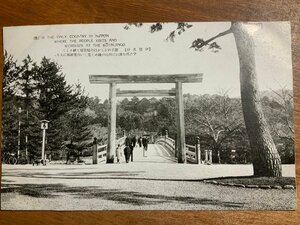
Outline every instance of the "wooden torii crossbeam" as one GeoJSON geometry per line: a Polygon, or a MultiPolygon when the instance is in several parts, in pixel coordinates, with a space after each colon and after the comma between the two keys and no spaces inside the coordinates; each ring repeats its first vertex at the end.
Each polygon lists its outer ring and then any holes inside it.
{"type": "Polygon", "coordinates": [[[116,97],[130,97],[135,96],[148,97],[152,96],[153,97],[173,96],[177,95],[174,88],[170,90],[123,90],[117,89],[116,95],[118,96],[116,97]]]}
{"type": "Polygon", "coordinates": [[[103,84],[112,83],[112,82],[120,84],[129,83],[174,83],[178,82],[187,83],[202,82],[202,80],[203,74],[165,74],[161,75],[90,75],[89,77],[90,83],[95,84],[103,84]]]}
{"type": "Polygon", "coordinates": [[[145,96],[175,96],[177,105],[177,117],[176,121],[177,125],[177,151],[178,163],[186,163],[185,140],[184,109],[183,102],[182,83],[189,83],[202,82],[203,74],[198,73],[196,74],[178,74],[146,75],[90,75],[89,77],[90,83],[95,84],[110,84],[109,96],[110,110],[108,117],[108,134],[107,157],[107,163],[114,163],[114,154],[116,147],[116,102],[117,104],[116,97],[145,96]],[[126,83],[175,83],[176,85],[175,89],[167,90],[117,90],[116,87],[117,84],[123,84],[126,83]]]}

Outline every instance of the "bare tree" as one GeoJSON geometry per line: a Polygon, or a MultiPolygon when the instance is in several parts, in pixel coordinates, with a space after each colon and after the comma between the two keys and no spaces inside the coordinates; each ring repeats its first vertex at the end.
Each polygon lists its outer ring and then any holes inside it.
{"type": "Polygon", "coordinates": [[[224,92],[220,95],[215,95],[211,96],[205,95],[192,99],[186,102],[185,107],[186,105],[186,118],[187,124],[191,125],[193,130],[202,133],[209,136],[212,139],[213,143],[212,149],[217,153],[218,163],[221,163],[221,159],[220,152],[222,144],[236,133],[243,125],[241,106],[239,99],[232,99],[228,97],[227,92],[224,92]]]}
{"type": "Polygon", "coordinates": [[[277,91],[273,91],[278,98],[278,102],[280,107],[276,116],[277,120],[277,124],[276,122],[274,129],[274,132],[276,132],[277,136],[284,139],[288,139],[294,142],[294,133],[295,135],[293,123],[294,122],[293,115],[293,98],[292,93],[291,91],[284,88],[280,89],[282,90],[277,91]],[[278,126],[279,124],[283,124],[285,128],[277,129],[279,128],[278,126]]]}

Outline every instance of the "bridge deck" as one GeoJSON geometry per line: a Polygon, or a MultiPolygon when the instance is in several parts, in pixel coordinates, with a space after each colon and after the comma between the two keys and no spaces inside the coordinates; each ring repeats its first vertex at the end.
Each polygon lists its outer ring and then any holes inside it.
{"type": "MultiPolygon", "coordinates": [[[[176,163],[176,159],[175,159],[174,155],[162,146],[161,145],[153,144],[149,144],[148,146],[148,150],[144,153],[146,153],[146,157],[143,156],[143,147],[135,147],[133,153],[133,163],[142,163],[140,162],[147,163],[176,163]]],[[[125,163],[125,158],[123,154],[122,153],[121,162],[121,163],[125,163]]]]}

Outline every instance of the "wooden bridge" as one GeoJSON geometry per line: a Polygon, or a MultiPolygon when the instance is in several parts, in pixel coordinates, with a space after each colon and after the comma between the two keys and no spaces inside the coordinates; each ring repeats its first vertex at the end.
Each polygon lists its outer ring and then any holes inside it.
{"type": "MultiPolygon", "coordinates": [[[[184,106],[183,101],[182,84],[185,83],[202,82],[203,74],[165,74],[161,75],[89,75],[90,83],[95,84],[110,84],[109,95],[109,99],[110,111],[108,117],[108,142],[107,146],[101,148],[106,148],[106,163],[114,163],[114,154],[117,144],[116,142],[123,142],[120,140],[116,140],[116,115],[117,111],[116,108],[117,106],[116,97],[142,96],[164,96],[175,97],[176,101],[176,112],[177,134],[176,143],[174,145],[174,154],[177,158],[178,163],[184,163],[191,161],[200,162],[199,155],[193,146],[186,145],[185,140],[184,106]],[[175,84],[175,89],[167,90],[122,90],[116,89],[117,84],[123,84],[126,83],[171,83],[175,84]]],[[[170,150],[171,150],[170,146],[171,140],[167,138],[164,145],[168,145],[170,150]]],[[[163,140],[158,140],[158,146],[163,140]]]]}
{"type": "MultiPolygon", "coordinates": [[[[138,144],[134,149],[134,162],[152,162],[173,163],[177,163],[178,159],[178,150],[176,147],[176,141],[170,137],[169,138],[167,134],[164,136],[157,137],[154,143],[149,145],[146,155],[143,152],[143,147],[138,147],[138,144]]],[[[212,158],[210,153],[209,155],[207,150],[205,150],[205,158],[201,161],[201,155],[200,142],[198,137],[195,145],[191,145],[185,144],[186,162],[192,164],[202,164],[200,163],[208,164],[212,164],[212,158]]],[[[107,145],[99,145],[99,146],[95,143],[93,147],[93,164],[104,163],[108,160],[106,158],[107,156],[107,145]]],[[[116,141],[117,145],[120,144],[122,151],[125,147],[125,143],[126,135],[116,141]]],[[[122,158],[121,162],[124,158],[122,153],[122,158]]],[[[115,163],[116,161],[115,157],[113,157],[115,163]]],[[[115,156],[116,152],[112,153],[115,156]]]]}

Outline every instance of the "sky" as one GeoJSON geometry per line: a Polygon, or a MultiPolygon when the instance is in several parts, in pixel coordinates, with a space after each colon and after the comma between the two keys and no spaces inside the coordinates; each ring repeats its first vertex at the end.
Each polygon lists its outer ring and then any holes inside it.
{"type": "MultiPolygon", "coordinates": [[[[4,49],[20,63],[29,54],[34,61],[39,62],[45,56],[52,59],[62,66],[62,71],[65,75],[68,83],[73,84],[79,81],[84,87],[90,97],[97,96],[103,100],[108,98],[108,84],[90,84],[88,75],[123,75],[176,74],[203,73],[203,83],[189,83],[183,84],[183,92],[193,94],[215,94],[225,91],[232,97],[240,97],[239,72],[239,65],[237,52],[233,35],[229,34],[216,40],[222,49],[218,53],[214,53],[209,50],[199,52],[190,47],[193,41],[198,38],[207,39],[229,28],[231,22],[199,22],[197,23],[188,23],[194,25],[180,35],[176,35],[174,42],[166,41],[167,35],[177,27],[177,23],[164,23],[161,32],[149,33],[151,23],[144,23],[142,27],[131,27],[127,30],[123,28],[127,24],[91,24],[69,25],[31,26],[4,27],[3,36],[4,49]],[[66,41],[68,42],[76,36],[85,35],[108,35],[112,39],[117,39],[116,43],[125,43],[125,48],[144,48],[143,52],[138,52],[133,56],[114,56],[90,57],[86,56],[74,57],[64,57],[56,55],[66,50],[65,43],[55,43],[55,41],[64,40],[63,35],[67,36],[66,41]],[[45,36],[45,39],[34,40],[36,36],[45,36]],[[150,47],[151,51],[144,50],[150,47]],[[52,40],[46,37],[53,37],[52,40]]],[[[291,54],[291,39],[290,24],[286,22],[266,22],[260,24],[260,28],[254,32],[256,63],[260,90],[275,90],[283,88],[292,89],[293,85],[291,54]]],[[[174,84],[124,84],[117,87],[123,90],[130,89],[167,89],[174,88],[174,84]]],[[[77,38],[75,43],[79,45],[79,39],[77,38]]],[[[93,44],[100,44],[93,39],[93,44]]]]}

